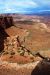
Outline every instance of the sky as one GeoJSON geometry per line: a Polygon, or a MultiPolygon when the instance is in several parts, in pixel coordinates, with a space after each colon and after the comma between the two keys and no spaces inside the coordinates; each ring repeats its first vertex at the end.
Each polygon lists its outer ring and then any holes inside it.
{"type": "Polygon", "coordinates": [[[26,14],[37,13],[45,11],[50,11],[50,0],[0,0],[0,13],[13,13],[26,14]]]}

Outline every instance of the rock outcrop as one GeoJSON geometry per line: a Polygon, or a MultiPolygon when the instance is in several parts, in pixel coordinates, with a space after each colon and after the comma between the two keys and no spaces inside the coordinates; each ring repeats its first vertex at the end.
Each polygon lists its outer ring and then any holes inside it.
{"type": "Polygon", "coordinates": [[[0,74],[3,75],[50,75],[50,63],[45,61],[38,61],[33,63],[23,64],[25,65],[20,65],[16,63],[2,62],[1,60],[0,65],[0,74]]]}

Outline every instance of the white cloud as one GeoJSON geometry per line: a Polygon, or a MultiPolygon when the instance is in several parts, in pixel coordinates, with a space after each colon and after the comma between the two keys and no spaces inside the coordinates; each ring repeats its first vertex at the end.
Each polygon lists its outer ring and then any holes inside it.
{"type": "MultiPolygon", "coordinates": [[[[27,7],[31,7],[36,8],[38,6],[37,3],[36,3],[32,1],[30,2],[20,2],[16,3],[16,6],[20,6],[27,7]]],[[[14,5],[15,5],[15,4],[14,3],[14,5]]]]}
{"type": "Polygon", "coordinates": [[[39,5],[43,5],[41,6],[45,5],[48,6],[46,5],[50,5],[50,0],[33,0],[36,1],[39,5]]]}
{"type": "Polygon", "coordinates": [[[5,4],[6,6],[11,7],[11,6],[14,7],[14,6],[22,8],[21,7],[27,8],[25,7],[31,7],[35,8],[39,5],[38,4],[31,0],[24,0],[26,1],[22,0],[14,0],[16,1],[10,0],[12,1],[6,1],[5,4]]]}
{"type": "Polygon", "coordinates": [[[48,11],[50,12],[50,10],[46,10],[48,9],[44,10],[39,10],[39,12],[43,12],[48,11]]]}
{"type": "MultiPolygon", "coordinates": [[[[16,13],[21,12],[22,13],[23,11],[23,13],[27,12],[27,8],[34,8],[38,7],[38,4],[31,0],[24,0],[26,1],[22,0],[17,1],[19,0],[12,1],[14,0],[7,1],[5,0],[5,5],[3,2],[4,7],[2,6],[0,6],[1,7],[2,7],[1,9],[0,7],[1,11],[3,9],[5,13],[6,12],[18,12],[16,13]]],[[[30,10],[29,12],[31,12],[30,10]]]]}
{"type": "Polygon", "coordinates": [[[5,12],[9,12],[13,9],[10,8],[5,8],[5,12]]]}
{"type": "MultiPolygon", "coordinates": [[[[33,9],[37,8],[36,9],[39,7],[40,8],[44,6],[48,6],[47,7],[49,6],[50,8],[50,0],[0,0],[0,11],[7,12],[22,12],[20,13],[25,12],[29,12],[33,11],[31,12],[35,11],[37,11],[33,9]]],[[[43,7],[43,9],[44,9],[44,8],[43,7]]]]}

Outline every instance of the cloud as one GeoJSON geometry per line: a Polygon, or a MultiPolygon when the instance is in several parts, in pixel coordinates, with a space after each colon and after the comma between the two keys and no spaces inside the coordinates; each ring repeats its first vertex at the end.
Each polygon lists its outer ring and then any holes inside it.
{"type": "Polygon", "coordinates": [[[46,12],[44,11],[50,12],[50,10],[40,10],[39,13],[42,12],[46,12]]]}
{"type": "Polygon", "coordinates": [[[39,5],[38,4],[31,0],[24,0],[26,1],[22,0],[14,0],[16,1],[11,0],[10,2],[6,1],[5,4],[7,6],[12,7],[16,7],[17,8],[18,7],[22,8],[20,7],[24,8],[22,7],[26,8],[31,7],[35,8],[39,5]]]}
{"type": "Polygon", "coordinates": [[[13,9],[7,8],[3,9],[6,11],[4,12],[9,12],[13,9]]]}
{"type": "Polygon", "coordinates": [[[0,10],[2,10],[3,8],[4,12],[9,12],[7,13],[12,12],[22,13],[23,11],[23,13],[27,12],[30,12],[30,10],[28,11],[26,10],[32,8],[37,8],[38,6],[38,4],[32,0],[24,0],[26,1],[22,0],[14,0],[16,1],[12,0],[7,1],[9,0],[5,0],[5,2],[2,0],[1,0],[0,5],[0,10]]]}
{"type": "Polygon", "coordinates": [[[28,1],[23,1],[25,2],[18,2],[14,3],[14,5],[19,6],[27,7],[26,6],[37,8],[36,7],[38,6],[37,3],[36,3],[32,1],[26,2],[28,1]]]}
{"type": "Polygon", "coordinates": [[[0,13],[12,13],[10,12],[17,13],[28,13],[40,11],[39,9],[44,10],[42,9],[47,10],[48,9],[49,11],[50,8],[50,0],[0,0],[0,13]],[[49,8],[47,8],[48,6],[49,8]]]}
{"type": "Polygon", "coordinates": [[[47,5],[46,6],[50,5],[50,0],[32,0],[38,3],[40,5],[45,5],[43,6],[47,5]]]}

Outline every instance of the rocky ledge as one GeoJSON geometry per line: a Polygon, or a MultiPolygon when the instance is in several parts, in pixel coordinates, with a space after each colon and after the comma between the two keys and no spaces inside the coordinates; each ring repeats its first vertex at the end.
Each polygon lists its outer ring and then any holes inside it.
{"type": "Polygon", "coordinates": [[[50,63],[45,61],[38,61],[33,63],[23,64],[25,65],[20,65],[16,63],[11,63],[7,62],[3,61],[5,62],[1,61],[0,62],[0,75],[45,75],[43,74],[48,75],[50,75],[50,63]]]}

